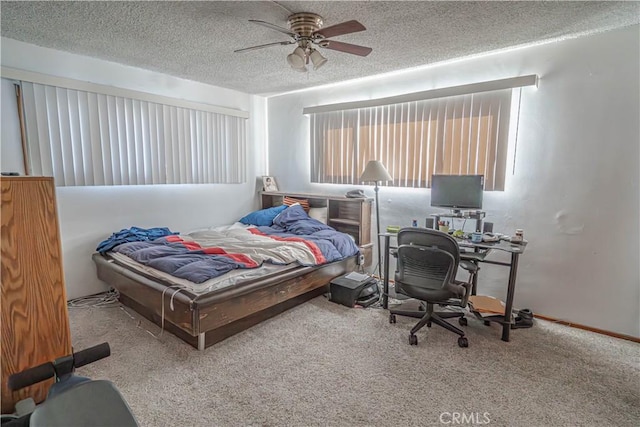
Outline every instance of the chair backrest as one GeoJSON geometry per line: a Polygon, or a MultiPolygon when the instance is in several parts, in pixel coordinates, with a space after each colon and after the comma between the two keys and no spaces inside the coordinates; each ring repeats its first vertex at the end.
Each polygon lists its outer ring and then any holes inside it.
{"type": "Polygon", "coordinates": [[[405,285],[426,289],[439,290],[445,287],[451,281],[454,270],[455,261],[453,257],[449,252],[433,247],[429,247],[414,245],[402,245],[398,247],[397,256],[397,269],[395,275],[395,281],[397,289],[402,291],[405,285]]]}
{"type": "Polygon", "coordinates": [[[408,227],[400,229],[397,235],[397,240],[398,246],[411,244],[416,245],[430,247],[436,247],[452,254],[456,261],[456,267],[459,261],[459,247],[455,239],[446,233],[433,229],[408,227]]]}
{"type": "Polygon", "coordinates": [[[449,284],[455,277],[459,262],[459,250],[457,242],[449,235],[437,230],[418,228],[403,228],[398,233],[397,266],[395,276],[395,280],[398,284],[402,284],[430,289],[440,289],[449,284]]]}

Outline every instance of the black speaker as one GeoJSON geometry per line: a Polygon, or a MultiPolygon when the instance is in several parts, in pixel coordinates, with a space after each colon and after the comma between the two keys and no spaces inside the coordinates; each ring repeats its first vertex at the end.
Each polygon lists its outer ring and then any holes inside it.
{"type": "Polygon", "coordinates": [[[374,303],[379,299],[379,292],[377,280],[368,276],[361,280],[356,280],[347,278],[348,274],[334,279],[330,283],[330,301],[350,307],[353,307],[357,304],[365,307],[374,303]]]}

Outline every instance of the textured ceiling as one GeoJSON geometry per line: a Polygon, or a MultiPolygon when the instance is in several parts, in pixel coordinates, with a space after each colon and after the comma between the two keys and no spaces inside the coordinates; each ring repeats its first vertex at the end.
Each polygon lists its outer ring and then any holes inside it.
{"type": "Polygon", "coordinates": [[[1,36],[41,46],[106,60],[250,93],[263,94],[283,92],[392,71],[539,41],[593,33],[638,23],[640,19],[640,2],[526,2],[334,1],[326,2],[289,1],[117,2],[17,2],[1,1],[1,36]],[[248,22],[256,18],[286,28],[289,12],[303,12],[322,14],[326,26],[353,19],[360,21],[367,31],[336,37],[339,41],[372,47],[373,51],[367,58],[324,49],[321,53],[330,60],[320,70],[300,73],[289,68],[285,59],[294,46],[278,46],[242,53],[233,53],[233,50],[271,42],[289,40],[285,34],[248,22]]]}

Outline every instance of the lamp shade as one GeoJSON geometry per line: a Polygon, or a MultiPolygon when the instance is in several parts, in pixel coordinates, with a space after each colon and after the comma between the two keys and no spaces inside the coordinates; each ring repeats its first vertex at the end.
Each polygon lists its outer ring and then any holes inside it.
{"type": "Polygon", "coordinates": [[[364,171],[360,177],[360,181],[365,182],[392,181],[393,179],[386,169],[384,165],[380,161],[376,160],[370,160],[367,164],[364,171]]]}

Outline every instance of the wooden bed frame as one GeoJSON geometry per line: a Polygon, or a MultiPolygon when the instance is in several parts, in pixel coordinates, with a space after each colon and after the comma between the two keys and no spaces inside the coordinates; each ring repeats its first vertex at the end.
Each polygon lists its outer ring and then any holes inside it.
{"type": "Polygon", "coordinates": [[[164,328],[198,349],[202,350],[232,335],[328,291],[329,283],[332,279],[355,269],[356,265],[356,257],[316,267],[299,267],[284,271],[280,274],[253,280],[231,287],[197,296],[183,290],[174,294],[175,288],[167,289],[170,285],[150,276],[132,270],[119,264],[107,255],[95,253],[92,257],[97,267],[97,277],[119,291],[121,302],[160,326],[163,322],[163,303],[164,305],[164,328]],[[173,295],[173,310],[169,307],[173,295]]]}

